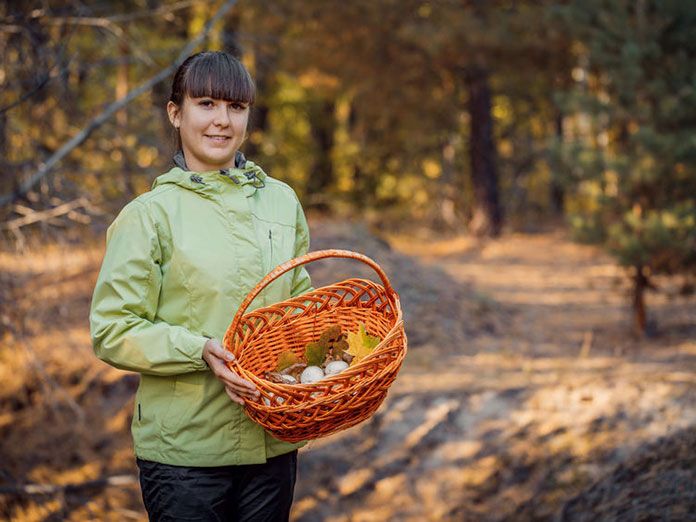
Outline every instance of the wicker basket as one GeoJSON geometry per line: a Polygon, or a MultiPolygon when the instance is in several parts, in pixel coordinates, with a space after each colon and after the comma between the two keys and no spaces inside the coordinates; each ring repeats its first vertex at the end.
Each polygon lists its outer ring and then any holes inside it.
{"type": "Polygon", "coordinates": [[[361,254],[344,250],[324,250],[312,252],[279,265],[259,282],[242,303],[225,335],[223,345],[237,357],[229,365],[232,370],[255,384],[261,395],[258,402],[245,399],[245,413],[278,439],[295,442],[322,437],[357,424],[371,416],[383,401],[402,364],[407,348],[399,297],[390,284],[385,273],[375,261],[361,254]],[[338,324],[345,331],[355,331],[362,322],[370,334],[379,336],[382,340],[370,355],[342,372],[312,384],[278,384],[264,379],[265,372],[275,368],[278,356],[283,351],[290,350],[303,357],[306,344],[317,339],[327,327],[338,324]],[[275,279],[301,265],[321,259],[334,257],[359,260],[374,268],[384,285],[363,279],[350,279],[314,290],[297,297],[255,310],[245,315],[246,309],[256,296],[275,279]]]}

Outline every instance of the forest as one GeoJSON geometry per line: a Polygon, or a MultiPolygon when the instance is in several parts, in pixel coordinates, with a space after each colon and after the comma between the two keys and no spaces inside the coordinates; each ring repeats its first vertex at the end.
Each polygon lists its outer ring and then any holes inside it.
{"type": "MultiPolygon", "coordinates": [[[[302,448],[292,519],[297,521],[470,520],[687,520],[696,510],[696,64],[696,4],[677,0],[275,0],[110,0],[11,2],[0,4],[0,517],[10,520],[145,520],[129,434],[138,375],[107,366],[93,355],[89,333],[89,305],[102,258],[106,229],[128,201],[149,190],[155,178],[170,169],[178,141],[166,113],[173,73],[189,54],[203,50],[226,50],[249,69],[258,90],[242,150],[245,156],[296,191],[309,221],[312,250],[340,248],[367,254],[382,266],[401,296],[409,353],[387,399],[371,420],[302,448]]],[[[315,287],[371,273],[350,263],[324,260],[309,268],[315,287]]]]}

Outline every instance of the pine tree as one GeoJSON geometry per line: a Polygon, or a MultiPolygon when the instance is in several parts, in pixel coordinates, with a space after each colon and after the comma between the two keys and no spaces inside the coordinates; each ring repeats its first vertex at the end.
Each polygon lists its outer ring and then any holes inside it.
{"type": "Polygon", "coordinates": [[[574,192],[576,202],[571,222],[581,238],[603,245],[626,268],[632,280],[633,325],[637,333],[647,334],[649,325],[645,303],[645,291],[652,286],[652,276],[659,274],[696,273],[696,73],[696,4],[676,1],[629,1],[577,0],[561,10],[570,29],[581,42],[573,75],[577,82],[574,94],[566,98],[566,111],[574,113],[570,126],[573,139],[561,149],[567,170],[567,187],[574,192]]]}

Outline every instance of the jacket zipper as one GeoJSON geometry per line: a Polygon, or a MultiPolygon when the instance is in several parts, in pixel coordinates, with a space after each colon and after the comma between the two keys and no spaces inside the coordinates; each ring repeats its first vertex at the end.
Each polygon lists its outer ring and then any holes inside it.
{"type": "Polygon", "coordinates": [[[267,272],[270,272],[273,268],[273,246],[272,235],[272,231],[273,230],[269,229],[269,234],[270,254],[270,260],[269,267],[267,272]]]}
{"type": "Polygon", "coordinates": [[[138,407],[138,420],[140,421],[142,420],[141,411],[141,405],[139,402],[138,407]]]}

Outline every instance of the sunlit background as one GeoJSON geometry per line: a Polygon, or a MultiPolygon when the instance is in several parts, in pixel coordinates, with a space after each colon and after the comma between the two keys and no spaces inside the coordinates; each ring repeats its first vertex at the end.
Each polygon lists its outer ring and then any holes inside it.
{"type": "MultiPolygon", "coordinates": [[[[347,248],[369,254],[387,271],[403,301],[410,352],[387,401],[370,421],[302,449],[293,518],[301,521],[550,520],[646,519],[687,520],[696,510],[696,296],[696,4],[677,0],[457,1],[384,0],[134,1],[14,2],[0,4],[0,283],[0,518],[11,520],[144,520],[129,432],[137,376],[109,368],[92,355],[86,318],[102,254],[105,229],[126,202],[149,189],[154,178],[169,169],[176,142],[165,112],[173,70],[191,51],[223,49],[238,56],[253,74],[259,90],[243,152],[272,176],[289,183],[300,196],[312,228],[312,248],[347,248]]],[[[310,268],[316,287],[364,272],[354,265],[324,261],[310,268]]]]}

